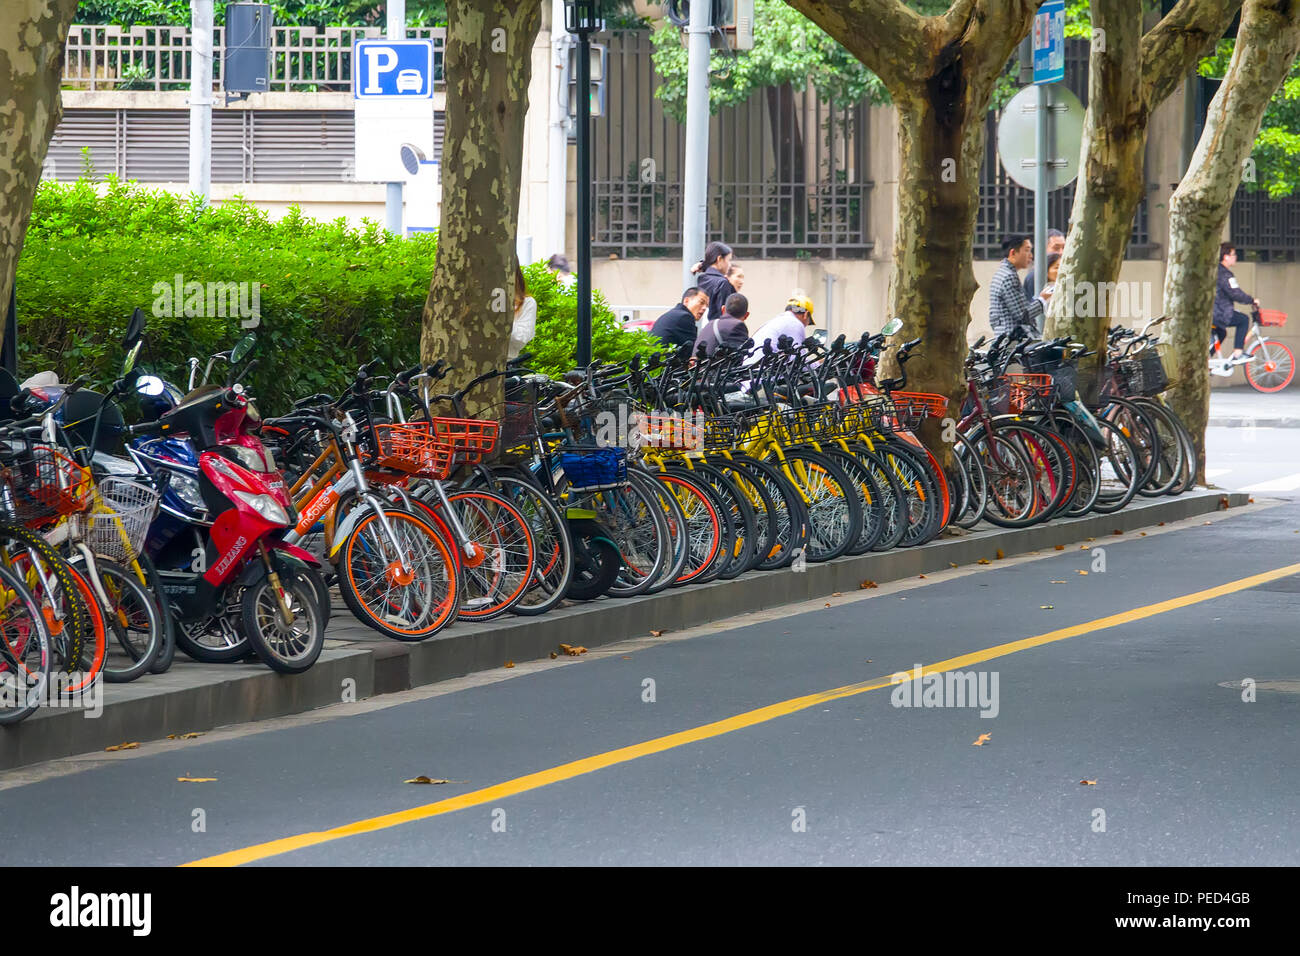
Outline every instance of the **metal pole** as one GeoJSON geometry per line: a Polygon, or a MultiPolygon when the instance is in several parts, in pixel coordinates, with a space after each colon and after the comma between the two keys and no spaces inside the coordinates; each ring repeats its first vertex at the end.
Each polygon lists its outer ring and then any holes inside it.
{"type": "Polygon", "coordinates": [[[577,200],[576,207],[578,231],[577,296],[577,331],[576,360],[578,368],[584,368],[592,364],[592,346],[591,205],[590,108],[590,33],[584,30],[578,34],[577,120],[577,200]]]}
{"type": "Polygon", "coordinates": [[[709,73],[711,18],[711,2],[695,2],[690,5],[688,60],[687,121],[686,125],[682,239],[683,289],[693,285],[695,280],[690,270],[703,257],[707,224],[707,197],[709,142],[709,73]]]}
{"type": "MultiPolygon", "coordinates": [[[[401,236],[403,232],[403,182],[389,182],[386,188],[385,219],[386,228],[389,232],[401,236]]],[[[392,40],[405,40],[405,0],[386,0],[386,38],[392,40]]]]}
{"type": "Polygon", "coordinates": [[[568,90],[567,59],[571,41],[564,29],[564,0],[553,0],[551,30],[553,88],[550,106],[548,173],[548,204],[547,255],[566,253],[567,202],[568,90]]]}
{"type": "Polygon", "coordinates": [[[1037,88],[1036,131],[1036,182],[1034,194],[1034,263],[1035,289],[1040,291],[1046,286],[1046,262],[1047,202],[1049,191],[1049,125],[1051,121],[1050,112],[1050,84],[1042,83],[1037,88]]]}
{"type": "Polygon", "coordinates": [[[189,186],[191,192],[202,196],[205,203],[209,199],[211,182],[211,144],[213,88],[213,37],[214,7],[213,0],[191,0],[191,24],[192,46],[190,107],[189,186]]]}

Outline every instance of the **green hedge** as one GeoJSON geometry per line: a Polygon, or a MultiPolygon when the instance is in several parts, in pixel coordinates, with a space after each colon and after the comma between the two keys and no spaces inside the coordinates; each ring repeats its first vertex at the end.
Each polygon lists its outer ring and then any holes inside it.
{"type": "MultiPolygon", "coordinates": [[[[243,201],[207,208],[193,199],[108,178],[105,182],[42,183],[38,189],[17,276],[20,378],[50,367],[66,380],[87,372],[100,384],[114,379],[123,357],[119,341],[134,307],[150,313],[143,363],[183,385],[186,359],[227,349],[244,331],[238,314],[189,318],[161,287],[173,288],[178,274],[183,282],[260,283],[259,364],[250,383],[265,410],[283,410],[291,398],[316,391],[338,392],[350,379],[358,365],[377,357],[399,368],[418,360],[420,315],[430,282],[436,250],[435,234],[398,239],[371,222],[358,229],[342,219],[324,223],[304,218],[295,207],[278,221],[243,201]]],[[[576,301],[539,262],[525,269],[529,291],[538,299],[537,368],[556,374],[572,366],[576,301]]],[[[646,334],[624,332],[598,292],[594,308],[594,349],[598,358],[610,360],[657,348],[646,334]]]]}

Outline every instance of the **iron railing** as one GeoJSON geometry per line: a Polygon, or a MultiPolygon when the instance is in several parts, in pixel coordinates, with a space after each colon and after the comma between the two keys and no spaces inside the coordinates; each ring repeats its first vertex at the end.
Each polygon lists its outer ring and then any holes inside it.
{"type": "MultiPolygon", "coordinates": [[[[188,26],[138,24],[130,27],[76,24],[71,27],[65,44],[64,88],[83,90],[180,90],[189,88],[192,47],[188,26]]],[[[272,28],[270,91],[317,92],[351,92],[352,49],[356,39],[383,37],[381,27],[315,27],[277,26],[272,28]]],[[[408,38],[433,38],[435,81],[441,81],[445,32],[444,28],[414,27],[407,29],[408,38]]],[[[224,26],[214,28],[214,88],[220,88],[224,43],[224,26]]]]}
{"type": "MultiPolygon", "coordinates": [[[[707,226],[708,238],[729,242],[741,257],[865,257],[871,252],[868,217],[871,184],[867,179],[867,107],[844,107],[820,98],[811,87],[787,85],[755,93],[745,103],[724,108],[711,118],[707,226]]],[[[653,94],[660,82],[653,66],[649,31],[627,30],[610,33],[605,116],[592,119],[594,253],[624,257],[674,257],[681,254],[684,128],[653,94]]]]}
{"type": "Polygon", "coordinates": [[[1295,262],[1300,252],[1300,194],[1283,199],[1272,199],[1264,192],[1247,192],[1244,187],[1239,190],[1231,208],[1230,221],[1230,237],[1244,257],[1252,261],[1271,262],[1295,262]]]}

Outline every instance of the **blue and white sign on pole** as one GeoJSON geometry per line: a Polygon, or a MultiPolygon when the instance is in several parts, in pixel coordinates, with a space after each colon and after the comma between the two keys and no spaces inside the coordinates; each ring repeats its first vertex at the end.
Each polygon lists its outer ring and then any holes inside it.
{"type": "Polygon", "coordinates": [[[1047,0],[1039,9],[1034,18],[1032,31],[1033,71],[1033,84],[1039,84],[1063,82],[1064,76],[1065,51],[1064,36],[1065,15],[1064,0],[1047,0]]]}
{"type": "Polygon", "coordinates": [[[434,49],[432,39],[397,40],[370,39],[356,41],[353,54],[353,90],[355,99],[368,99],[378,97],[431,99],[433,95],[433,79],[434,49]]]}

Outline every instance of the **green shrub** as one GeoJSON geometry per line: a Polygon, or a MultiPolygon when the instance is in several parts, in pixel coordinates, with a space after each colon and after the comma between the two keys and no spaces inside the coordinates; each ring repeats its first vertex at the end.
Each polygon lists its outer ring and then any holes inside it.
{"type": "MultiPolygon", "coordinates": [[[[176,275],[185,282],[260,283],[259,363],[249,382],[265,411],[285,410],[291,398],[317,391],[338,393],[352,378],[358,366],[377,357],[394,367],[407,367],[418,358],[420,319],[437,251],[434,233],[399,240],[369,221],[363,227],[307,219],[295,208],[278,221],[243,201],[208,208],[194,199],[111,179],[104,182],[42,183],[38,189],[17,279],[20,378],[50,367],[66,380],[87,372],[100,385],[115,378],[123,358],[120,340],[132,311],[139,305],[150,315],[141,363],[183,386],[188,355],[201,358],[228,348],[243,332],[239,315],[185,318],[182,303],[169,302],[176,275]]],[[[572,367],[576,300],[538,263],[527,268],[528,285],[539,304],[536,368],[556,374],[572,367]]],[[[593,317],[595,354],[604,361],[656,349],[645,333],[625,333],[598,294],[593,317]]]]}

